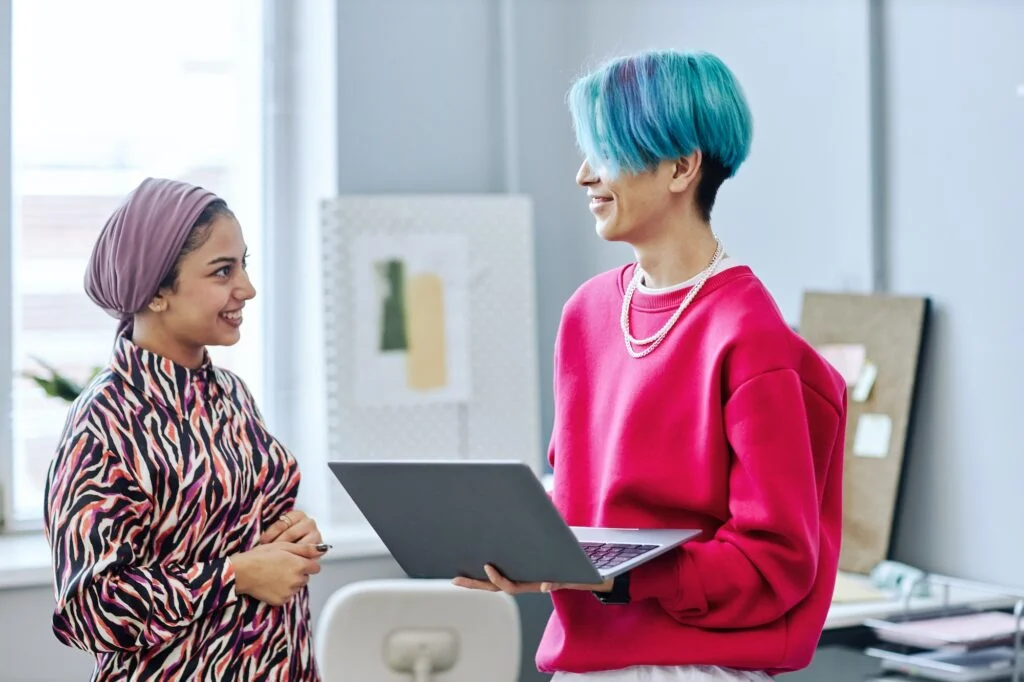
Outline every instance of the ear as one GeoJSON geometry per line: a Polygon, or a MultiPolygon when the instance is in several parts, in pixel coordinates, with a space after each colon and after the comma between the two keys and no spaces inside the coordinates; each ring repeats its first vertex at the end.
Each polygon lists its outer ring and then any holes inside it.
{"type": "Polygon", "coordinates": [[[669,187],[670,191],[677,193],[682,193],[691,187],[695,187],[698,180],[700,171],[702,164],[702,154],[700,150],[696,150],[689,155],[675,160],[673,167],[673,174],[669,187]]]}
{"type": "Polygon", "coordinates": [[[165,311],[167,308],[167,300],[162,295],[158,294],[149,302],[147,308],[153,312],[158,313],[165,311]]]}

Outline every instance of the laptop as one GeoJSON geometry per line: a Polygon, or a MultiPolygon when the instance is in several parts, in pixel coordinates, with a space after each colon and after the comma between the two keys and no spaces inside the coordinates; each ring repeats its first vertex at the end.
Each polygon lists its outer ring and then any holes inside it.
{"type": "Polygon", "coordinates": [[[661,555],[700,535],[696,529],[617,529],[567,526],[534,472],[520,461],[413,460],[331,461],[328,466],[405,573],[412,578],[450,579],[459,576],[487,580],[483,565],[490,564],[512,581],[597,584],[661,555]]]}

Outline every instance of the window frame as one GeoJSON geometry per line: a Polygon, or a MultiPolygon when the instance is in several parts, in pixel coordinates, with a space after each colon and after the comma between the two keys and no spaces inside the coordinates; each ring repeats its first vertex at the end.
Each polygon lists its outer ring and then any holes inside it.
{"type": "Polygon", "coordinates": [[[13,192],[12,180],[13,160],[12,111],[12,34],[13,2],[3,0],[0,4],[0,128],[2,140],[0,144],[0,215],[4,216],[7,228],[0,230],[0,314],[0,325],[7,325],[6,333],[0,333],[0,532],[24,530],[23,525],[13,520],[13,476],[14,472],[13,449],[13,332],[14,324],[13,293],[13,192]]]}
{"type": "Polygon", "coordinates": [[[322,293],[320,274],[320,204],[323,199],[335,196],[339,192],[337,2],[314,0],[264,0],[266,43],[269,61],[266,70],[266,114],[265,171],[268,175],[266,186],[275,190],[267,193],[264,211],[268,226],[266,244],[266,283],[274,283],[264,316],[272,326],[265,338],[265,397],[270,431],[298,458],[302,474],[298,506],[317,519],[320,527],[333,526],[340,530],[365,527],[365,521],[351,515],[336,516],[330,502],[330,486],[337,483],[327,470],[327,423],[325,386],[322,373],[309,370],[323,364],[322,293]]]}

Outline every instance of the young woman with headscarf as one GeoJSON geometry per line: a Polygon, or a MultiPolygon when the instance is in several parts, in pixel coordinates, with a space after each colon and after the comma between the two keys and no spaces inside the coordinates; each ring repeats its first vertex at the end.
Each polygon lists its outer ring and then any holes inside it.
{"type": "Polygon", "coordinates": [[[85,277],[85,291],[96,304],[120,320],[111,362],[73,404],[47,478],[44,528],[52,549],[56,603],[52,629],[61,643],[93,653],[97,664],[93,680],[319,680],[312,649],[307,583],[325,549],[315,522],[294,507],[300,480],[296,459],[267,430],[245,383],[233,373],[212,365],[205,347],[237,343],[244,304],[256,295],[245,269],[246,249],[239,224],[223,200],[203,188],[172,180],[147,179],[114,211],[97,240],[85,277]]]}

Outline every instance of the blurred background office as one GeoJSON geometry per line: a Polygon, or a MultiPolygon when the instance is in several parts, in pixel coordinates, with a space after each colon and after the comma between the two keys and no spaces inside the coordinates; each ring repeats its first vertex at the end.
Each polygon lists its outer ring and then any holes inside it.
{"type": "MultiPolygon", "coordinates": [[[[1024,3],[1012,0],[176,0],[0,0],[0,212],[6,217],[0,243],[0,681],[86,679],[90,658],[60,646],[49,631],[52,596],[45,546],[40,536],[42,485],[67,404],[24,376],[48,363],[79,382],[107,359],[115,323],[87,301],[80,282],[93,239],[120,198],[147,175],[173,177],[208,186],[226,198],[244,226],[258,297],[250,304],[242,343],[212,356],[246,377],[271,427],[304,461],[304,503],[329,529],[337,550],[312,585],[316,610],[337,588],[357,580],[403,575],[351,507],[338,505],[325,466],[331,426],[324,397],[319,201],[344,194],[523,194],[533,202],[533,281],[507,281],[536,291],[537,451],[522,456],[540,467],[551,422],[551,349],[561,306],[583,279],[631,258],[626,248],[601,243],[574,177],[579,161],[563,96],[574,76],[605,57],[646,48],[704,49],[717,53],[739,76],[755,117],[754,143],[749,161],[721,191],[712,221],[732,256],[753,266],[795,327],[806,290],[926,294],[934,307],[892,558],[932,571],[1024,588],[1024,535],[1017,522],[1024,482],[1022,401],[1024,322],[1019,298],[1024,286],[1024,3]]],[[[534,679],[531,658],[545,607],[524,599],[524,680],[534,679]]]]}

